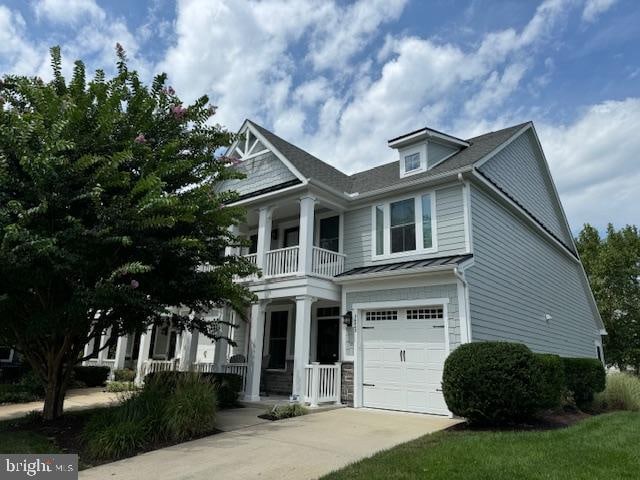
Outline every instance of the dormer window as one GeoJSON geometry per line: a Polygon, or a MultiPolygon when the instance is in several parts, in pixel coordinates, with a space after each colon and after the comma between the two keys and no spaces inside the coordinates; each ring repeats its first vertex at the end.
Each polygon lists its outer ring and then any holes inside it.
{"type": "Polygon", "coordinates": [[[405,173],[409,173],[420,168],[420,153],[419,152],[408,155],[406,155],[404,160],[405,164],[405,173]]]}
{"type": "Polygon", "coordinates": [[[403,177],[423,172],[427,170],[427,152],[426,143],[414,146],[400,150],[400,176],[403,177]]]}

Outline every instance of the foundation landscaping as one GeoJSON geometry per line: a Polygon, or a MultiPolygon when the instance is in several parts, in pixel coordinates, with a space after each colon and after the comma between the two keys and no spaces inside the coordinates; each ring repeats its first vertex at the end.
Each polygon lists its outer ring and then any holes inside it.
{"type": "Polygon", "coordinates": [[[443,390],[449,409],[456,415],[465,416],[467,422],[382,452],[326,476],[324,480],[353,479],[409,479],[418,478],[441,479],[586,479],[607,478],[626,479],[637,478],[640,465],[640,377],[627,373],[613,373],[606,375],[602,364],[594,359],[561,358],[557,356],[533,354],[526,346],[502,342],[463,344],[448,357],[443,376],[443,390]]]}

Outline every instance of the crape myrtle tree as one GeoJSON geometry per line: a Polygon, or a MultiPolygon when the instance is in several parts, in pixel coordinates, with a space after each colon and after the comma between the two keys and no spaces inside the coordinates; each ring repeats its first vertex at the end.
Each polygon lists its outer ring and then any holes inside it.
{"type": "Polygon", "coordinates": [[[83,359],[85,343],[110,328],[112,335],[104,348],[114,344],[119,334],[143,332],[149,325],[172,321],[179,329],[196,329],[212,339],[219,339],[219,323],[205,323],[202,314],[214,307],[227,306],[241,313],[253,298],[248,290],[232,281],[235,275],[244,276],[253,273],[255,268],[239,256],[224,256],[225,247],[241,245],[242,241],[231,233],[229,227],[243,220],[243,210],[228,205],[238,194],[216,188],[222,180],[239,177],[229,160],[215,154],[232,141],[231,133],[207,121],[216,113],[205,95],[186,107],[166,81],[166,74],[156,76],[150,87],[143,85],[136,72],[128,69],[124,50],[117,44],[117,74],[109,80],[101,69],[87,82],[83,63],[77,60],[70,82],[62,76],[60,48],[51,49],[53,80],[7,75],[0,82],[0,113],[0,343],[15,347],[46,384],[44,419],[53,419],[62,414],[64,394],[72,378],[72,367],[83,359]]]}
{"type": "Polygon", "coordinates": [[[587,223],[575,241],[600,311],[607,333],[603,338],[605,358],[608,365],[617,367],[622,370],[631,369],[640,376],[640,234],[637,227],[629,225],[617,230],[609,223],[605,236],[601,237],[597,229],[587,223]]]}

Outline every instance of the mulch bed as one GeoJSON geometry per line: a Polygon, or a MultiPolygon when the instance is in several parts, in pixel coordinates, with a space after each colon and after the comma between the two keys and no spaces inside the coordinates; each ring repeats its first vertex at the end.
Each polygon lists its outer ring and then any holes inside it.
{"type": "Polygon", "coordinates": [[[552,411],[546,412],[528,421],[504,425],[488,425],[470,424],[465,422],[454,425],[445,430],[452,431],[538,431],[559,429],[568,427],[593,416],[593,414],[587,413],[578,410],[574,411],[573,410],[564,412],[552,411]]]}

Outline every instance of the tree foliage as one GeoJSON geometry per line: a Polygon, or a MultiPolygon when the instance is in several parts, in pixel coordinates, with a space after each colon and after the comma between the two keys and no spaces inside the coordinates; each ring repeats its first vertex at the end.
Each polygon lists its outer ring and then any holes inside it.
{"type": "Polygon", "coordinates": [[[607,331],[604,341],[605,359],[608,364],[624,369],[632,367],[640,374],[640,235],[636,226],[628,226],[617,230],[609,223],[604,239],[593,226],[586,224],[577,239],[577,246],[607,331]]]}
{"type": "Polygon", "coordinates": [[[208,121],[216,111],[205,95],[186,107],[166,81],[166,75],[158,75],[147,88],[134,71],[128,69],[125,51],[118,45],[116,75],[110,79],[99,69],[92,80],[87,82],[84,64],[77,60],[70,82],[63,78],[59,48],[51,49],[53,77],[49,82],[22,76],[5,76],[0,84],[0,344],[15,345],[48,385],[45,413],[50,419],[61,413],[62,397],[70,378],[71,367],[80,360],[85,343],[110,327],[115,335],[144,331],[150,324],[164,322],[169,314],[177,328],[197,328],[207,336],[217,338],[219,325],[200,320],[205,311],[227,304],[242,313],[252,294],[231,279],[253,273],[254,268],[240,256],[224,256],[225,247],[240,244],[228,228],[243,219],[242,209],[228,206],[238,194],[218,190],[219,181],[239,177],[226,159],[215,154],[232,141],[232,134],[208,121]]]}

